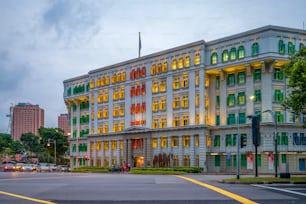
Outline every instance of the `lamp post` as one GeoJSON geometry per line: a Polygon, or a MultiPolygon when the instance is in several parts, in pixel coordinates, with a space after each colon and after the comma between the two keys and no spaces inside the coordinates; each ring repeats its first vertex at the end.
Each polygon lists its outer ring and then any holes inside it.
{"type": "Polygon", "coordinates": [[[48,141],[47,146],[49,147],[51,142],[52,143],[54,144],[54,162],[56,166],[56,140],[52,139],[49,138],[48,141]]]}
{"type": "Polygon", "coordinates": [[[274,157],[275,175],[275,177],[278,177],[277,169],[278,161],[277,143],[277,120],[275,112],[269,109],[262,112],[265,113],[267,112],[271,114],[271,115],[274,119],[275,134],[274,137],[274,146],[275,150],[274,157]]]}

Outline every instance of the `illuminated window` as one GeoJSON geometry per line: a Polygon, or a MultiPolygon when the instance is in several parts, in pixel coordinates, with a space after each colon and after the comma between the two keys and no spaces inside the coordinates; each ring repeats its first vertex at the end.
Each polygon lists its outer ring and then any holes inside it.
{"type": "Polygon", "coordinates": [[[146,84],[142,84],[141,87],[141,95],[145,95],[146,93],[146,84]]]}
{"type": "Polygon", "coordinates": [[[152,86],[152,93],[158,93],[158,87],[159,85],[157,80],[154,80],[152,86]]]}
{"type": "Polygon", "coordinates": [[[96,87],[100,87],[101,85],[101,83],[102,79],[100,78],[99,77],[96,81],[96,87]]]}
{"type": "Polygon", "coordinates": [[[171,139],[171,143],[172,147],[178,147],[179,145],[179,137],[177,136],[172,136],[171,139]]]}
{"type": "Polygon", "coordinates": [[[159,102],[157,98],[154,98],[152,104],[152,112],[157,112],[158,110],[158,106],[159,102]]]}
{"type": "Polygon", "coordinates": [[[121,82],[122,76],[122,74],[121,73],[117,73],[116,78],[116,82],[121,82]]]}
{"type": "Polygon", "coordinates": [[[107,85],[106,84],[106,77],[104,76],[102,77],[101,78],[101,86],[107,85]]]}
{"type": "Polygon", "coordinates": [[[112,76],[112,83],[116,83],[117,82],[117,78],[115,72],[112,76]]]}
{"type": "Polygon", "coordinates": [[[103,133],[108,133],[109,129],[108,128],[108,124],[109,123],[105,122],[103,124],[103,133]]]}
{"type": "Polygon", "coordinates": [[[108,107],[106,106],[104,107],[103,108],[103,118],[108,118],[108,107]]]}
{"type": "Polygon", "coordinates": [[[126,72],[124,70],[121,74],[121,81],[125,81],[126,79],[126,72]]]}
{"type": "Polygon", "coordinates": [[[182,99],[181,106],[183,108],[188,108],[189,106],[189,99],[188,95],[184,95],[183,97],[182,95],[182,99]]]}
{"type": "Polygon", "coordinates": [[[160,128],[166,128],[167,126],[167,121],[166,117],[162,117],[160,120],[160,128]]]}
{"type": "Polygon", "coordinates": [[[119,114],[120,116],[124,116],[125,114],[125,108],[124,104],[121,104],[119,110],[119,114]]]}
{"type": "Polygon", "coordinates": [[[99,93],[97,100],[97,101],[99,104],[103,102],[103,97],[102,93],[99,93]]]}
{"type": "Polygon", "coordinates": [[[162,72],[167,72],[168,70],[168,61],[164,61],[163,65],[162,66],[162,72]]]}
{"type": "Polygon", "coordinates": [[[195,106],[198,107],[199,107],[200,99],[199,92],[196,92],[195,101],[195,106]]]}
{"type": "Polygon", "coordinates": [[[125,97],[125,88],[123,85],[121,88],[120,86],[119,99],[124,99],[125,97]]]}
{"type": "Polygon", "coordinates": [[[174,76],[173,79],[173,84],[172,85],[174,90],[181,88],[180,87],[180,77],[178,76],[174,76]]]}
{"type": "Polygon", "coordinates": [[[190,147],[190,136],[183,136],[183,147],[190,147]]]}
{"type": "Polygon", "coordinates": [[[237,57],[236,48],[231,48],[230,53],[230,59],[231,61],[236,60],[237,57]]]}
{"type": "Polygon", "coordinates": [[[153,130],[154,129],[158,128],[159,119],[156,117],[154,119],[153,117],[152,125],[153,130]]]}
{"type": "Polygon", "coordinates": [[[222,62],[228,62],[229,57],[228,50],[224,50],[222,53],[222,62]]]}
{"type": "Polygon", "coordinates": [[[161,101],[159,105],[159,110],[164,111],[166,110],[166,104],[167,106],[166,101],[166,97],[162,97],[161,100],[161,101]]]}
{"type": "Polygon", "coordinates": [[[182,86],[180,87],[184,88],[188,88],[189,86],[189,78],[188,74],[184,74],[183,77],[182,82],[182,86]]]}
{"type": "Polygon", "coordinates": [[[189,116],[187,115],[183,115],[182,120],[182,126],[188,126],[189,124],[189,116]]]}
{"type": "Polygon", "coordinates": [[[184,61],[182,57],[181,56],[178,60],[178,67],[179,69],[183,68],[183,63],[184,61]]]}
{"type": "Polygon", "coordinates": [[[168,138],[166,137],[161,137],[161,145],[160,143],[161,148],[167,148],[168,146],[168,138]]]}
{"type": "Polygon", "coordinates": [[[179,115],[175,115],[173,118],[173,127],[177,127],[180,126],[180,116],[179,115]]]}
{"type": "Polygon", "coordinates": [[[156,66],[154,63],[151,67],[150,72],[151,75],[155,75],[156,73],[156,66]]]}
{"type": "Polygon", "coordinates": [[[180,107],[180,96],[176,95],[178,96],[174,96],[173,101],[173,109],[179,109],[180,107]]]}
{"type": "Polygon", "coordinates": [[[102,114],[102,110],[103,109],[99,108],[97,114],[97,118],[100,119],[101,119],[103,115],[102,114]]]}
{"type": "Polygon", "coordinates": [[[119,126],[119,131],[123,131],[125,127],[125,122],[124,121],[120,121],[119,126]]]}
{"type": "Polygon", "coordinates": [[[103,98],[103,102],[108,102],[108,90],[106,89],[104,89],[103,98]]]}
{"type": "Polygon", "coordinates": [[[103,128],[102,124],[99,124],[98,127],[97,132],[98,134],[103,132],[103,128]]]}
{"type": "Polygon", "coordinates": [[[235,94],[228,94],[227,101],[227,105],[230,106],[234,106],[235,104],[235,94]]]}
{"type": "Polygon", "coordinates": [[[123,140],[120,140],[120,150],[123,150],[124,142],[123,140]]]}
{"type": "Polygon", "coordinates": [[[172,70],[176,70],[177,68],[177,61],[174,57],[172,60],[171,67],[172,70]]]}
{"type": "Polygon", "coordinates": [[[167,84],[166,79],[161,79],[160,81],[160,85],[159,86],[160,92],[166,92],[166,88],[167,84]]]}
{"type": "Polygon", "coordinates": [[[91,114],[91,120],[94,120],[94,111],[92,111],[91,114]]]}
{"type": "Polygon", "coordinates": [[[118,121],[114,121],[113,126],[113,132],[118,132],[119,130],[119,125],[118,121]]]}
{"type": "Polygon", "coordinates": [[[112,140],[112,150],[116,150],[117,148],[117,141],[116,140],[112,140]]]}
{"type": "Polygon", "coordinates": [[[184,62],[184,67],[190,67],[190,56],[189,55],[185,57],[184,62]]]}
{"type": "Polygon", "coordinates": [[[194,61],[194,65],[199,65],[201,62],[201,56],[199,52],[197,52],[196,54],[195,52],[194,61]]]}
{"type": "Polygon", "coordinates": [[[245,100],[245,92],[239,92],[238,95],[238,105],[244,105],[246,101],[245,100]]]}
{"type": "Polygon", "coordinates": [[[118,88],[114,88],[113,95],[113,100],[115,101],[119,99],[119,92],[118,88]]]}
{"type": "Polygon", "coordinates": [[[246,80],[245,72],[239,72],[237,77],[238,79],[237,78],[238,84],[243,84],[247,81],[246,80]]]}
{"type": "Polygon", "coordinates": [[[90,85],[90,89],[96,88],[95,87],[95,81],[93,80],[91,80],[90,85]]]}
{"type": "Polygon", "coordinates": [[[156,71],[156,74],[158,74],[162,72],[162,63],[158,63],[156,71]]]}
{"type": "Polygon", "coordinates": [[[200,117],[199,113],[196,113],[196,116],[195,121],[196,125],[199,125],[200,123],[200,117]]]}
{"type": "Polygon", "coordinates": [[[195,85],[198,86],[199,86],[200,80],[199,75],[199,71],[196,71],[195,74],[195,85]]]}
{"type": "Polygon", "coordinates": [[[113,109],[113,117],[118,117],[119,115],[119,106],[117,105],[115,105],[113,109]]]}
{"type": "Polygon", "coordinates": [[[91,97],[91,104],[93,105],[95,102],[94,94],[92,94],[91,97]]]}
{"type": "Polygon", "coordinates": [[[102,142],[101,141],[97,141],[96,144],[96,151],[100,151],[102,147],[102,143],[101,145],[102,142]]]}
{"type": "Polygon", "coordinates": [[[108,150],[109,148],[109,141],[104,141],[104,150],[108,150]]]}
{"type": "Polygon", "coordinates": [[[195,142],[194,140],[195,146],[196,147],[200,146],[199,145],[199,135],[195,135],[194,138],[195,142]]]}
{"type": "Polygon", "coordinates": [[[157,148],[158,144],[158,139],[156,138],[152,138],[152,148],[155,149],[157,148]]]}
{"type": "Polygon", "coordinates": [[[243,46],[239,46],[238,51],[238,59],[243,59],[245,56],[245,50],[243,46]]]}
{"type": "Polygon", "coordinates": [[[212,52],[211,59],[211,64],[213,65],[218,63],[218,56],[216,52],[214,52],[213,54],[212,52]]]}

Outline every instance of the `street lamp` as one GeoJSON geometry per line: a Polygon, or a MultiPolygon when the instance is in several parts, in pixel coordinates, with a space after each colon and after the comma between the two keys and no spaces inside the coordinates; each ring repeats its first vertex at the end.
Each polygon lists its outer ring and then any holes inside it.
{"type": "Polygon", "coordinates": [[[267,112],[271,114],[271,115],[274,119],[274,123],[275,131],[274,140],[275,150],[274,159],[275,173],[275,177],[279,176],[276,174],[278,174],[277,171],[278,158],[277,145],[277,120],[275,112],[269,109],[262,112],[265,113],[267,112]]]}
{"type": "Polygon", "coordinates": [[[240,135],[239,116],[240,110],[239,108],[237,119],[237,133],[236,140],[237,148],[236,163],[236,178],[239,179],[240,177],[240,161],[239,163],[240,159],[240,135]]]}
{"type": "Polygon", "coordinates": [[[56,166],[56,140],[52,139],[49,138],[48,141],[47,146],[50,147],[50,143],[53,143],[54,145],[54,162],[56,166]]]}

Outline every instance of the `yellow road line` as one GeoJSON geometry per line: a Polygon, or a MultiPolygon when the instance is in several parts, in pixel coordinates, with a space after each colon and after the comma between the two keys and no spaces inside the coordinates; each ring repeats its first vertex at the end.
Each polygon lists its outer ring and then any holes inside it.
{"type": "Polygon", "coordinates": [[[46,201],[42,200],[29,197],[15,194],[2,191],[0,191],[0,195],[1,194],[14,197],[24,199],[24,200],[28,200],[39,203],[48,204],[56,204],[56,203],[48,201],[46,201]]]}
{"type": "Polygon", "coordinates": [[[244,197],[238,195],[222,189],[214,186],[212,185],[207,184],[203,182],[198,181],[184,176],[175,176],[177,177],[188,181],[199,185],[203,187],[205,187],[212,190],[217,192],[221,194],[231,198],[242,203],[249,204],[257,204],[257,203],[244,197]]]}

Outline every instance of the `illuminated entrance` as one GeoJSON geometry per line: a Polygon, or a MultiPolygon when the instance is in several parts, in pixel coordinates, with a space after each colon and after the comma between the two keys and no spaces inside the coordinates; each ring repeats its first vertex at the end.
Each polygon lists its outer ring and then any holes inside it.
{"type": "Polygon", "coordinates": [[[144,157],[142,156],[136,156],[134,159],[134,167],[144,167],[144,157]]]}

